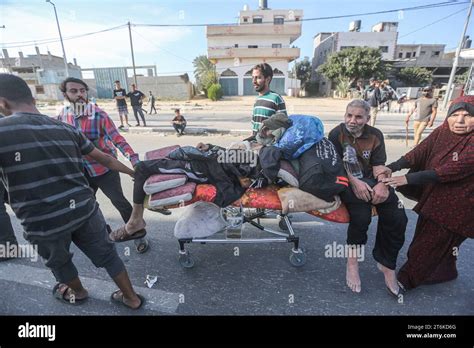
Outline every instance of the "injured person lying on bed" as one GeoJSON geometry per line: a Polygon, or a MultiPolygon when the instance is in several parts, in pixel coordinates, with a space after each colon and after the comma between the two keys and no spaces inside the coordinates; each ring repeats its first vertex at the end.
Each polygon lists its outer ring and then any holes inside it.
{"type": "Polygon", "coordinates": [[[143,237],[146,224],[143,217],[145,207],[151,209],[180,207],[200,201],[209,202],[220,208],[236,205],[246,207],[261,207],[267,209],[280,210],[284,213],[293,212],[316,212],[312,215],[329,213],[339,208],[340,200],[338,196],[348,185],[342,162],[338,156],[332,143],[324,137],[323,125],[317,117],[302,115],[293,115],[289,117],[284,114],[278,113],[263,122],[262,127],[254,140],[234,143],[226,148],[210,144],[199,143],[196,147],[176,145],[152,151],[146,153],[144,161],[138,163],[135,168],[132,216],[126,225],[112,232],[109,236],[115,243],[143,237]],[[260,205],[252,204],[252,200],[261,200],[260,205]]]}

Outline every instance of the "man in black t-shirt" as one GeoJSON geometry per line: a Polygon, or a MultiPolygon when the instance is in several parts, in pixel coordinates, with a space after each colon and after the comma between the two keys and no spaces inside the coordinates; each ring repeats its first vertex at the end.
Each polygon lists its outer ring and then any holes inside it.
{"type": "Polygon", "coordinates": [[[347,257],[346,282],[353,292],[361,292],[361,282],[359,274],[358,261],[364,254],[368,228],[371,222],[372,207],[375,206],[378,216],[378,223],[375,244],[372,254],[377,263],[378,267],[384,274],[386,286],[390,294],[398,298],[400,290],[395,273],[396,263],[399,252],[403,245],[407,219],[403,205],[399,201],[393,189],[388,187],[381,181],[386,175],[374,176],[375,171],[386,163],[386,154],[383,135],[381,131],[368,125],[370,118],[370,105],[363,100],[355,99],[347,105],[344,122],[334,128],[329,134],[328,138],[335,145],[336,150],[343,159],[350,185],[340,196],[349,213],[350,221],[347,232],[347,243],[350,248],[347,257]]]}
{"type": "Polygon", "coordinates": [[[124,128],[123,118],[125,118],[125,120],[126,124],[130,127],[131,126],[128,122],[128,110],[126,100],[127,93],[126,92],[121,86],[120,81],[117,80],[113,83],[115,84],[115,88],[113,92],[113,97],[116,101],[117,109],[119,114],[121,125],[117,128],[122,129],[124,128]]]}
{"type": "Polygon", "coordinates": [[[134,114],[135,118],[137,122],[136,126],[140,126],[140,122],[138,117],[138,113],[139,114],[143,122],[143,124],[146,128],[146,123],[144,114],[142,108],[142,101],[145,96],[142,92],[137,89],[135,83],[130,86],[132,87],[132,91],[127,94],[127,97],[129,97],[134,114]]]}

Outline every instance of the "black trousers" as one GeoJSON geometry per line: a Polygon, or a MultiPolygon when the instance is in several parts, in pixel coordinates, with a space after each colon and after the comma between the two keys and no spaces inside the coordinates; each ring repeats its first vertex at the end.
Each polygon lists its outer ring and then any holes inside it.
{"type": "Polygon", "coordinates": [[[6,211],[5,200],[4,196],[5,194],[5,189],[2,183],[0,183],[0,244],[6,244],[6,242],[10,242],[10,244],[16,244],[17,242],[11,222],[9,215],[6,211]]]}
{"type": "Polygon", "coordinates": [[[138,114],[139,114],[143,122],[143,125],[146,126],[146,124],[145,117],[143,112],[142,107],[141,105],[133,105],[132,107],[134,114],[134,116],[138,124],[140,124],[139,117],[138,119],[138,114]]]}
{"type": "MultiPolygon", "coordinates": [[[[378,214],[378,223],[375,244],[372,254],[376,261],[390,269],[394,270],[396,267],[396,262],[398,254],[404,243],[406,226],[408,221],[405,211],[393,189],[390,187],[390,194],[386,201],[375,206],[378,214]]],[[[350,221],[347,233],[347,244],[354,245],[362,245],[366,244],[368,238],[367,233],[372,217],[372,203],[361,200],[357,198],[350,187],[341,194],[341,199],[348,209],[350,217],[350,221]]]]}
{"type": "Polygon", "coordinates": [[[183,133],[186,126],[187,125],[181,124],[182,125],[178,124],[173,124],[173,126],[175,130],[178,134],[182,134],[183,133]]]}
{"type": "Polygon", "coordinates": [[[149,113],[150,115],[154,109],[155,113],[157,113],[156,106],[155,108],[155,104],[154,101],[151,105],[149,113]]]}
{"type": "Polygon", "coordinates": [[[100,176],[94,177],[90,177],[86,172],[86,177],[88,181],[90,186],[94,190],[95,194],[99,188],[109,199],[114,206],[119,212],[124,222],[128,222],[131,216],[132,212],[132,206],[128,200],[124,196],[121,184],[120,177],[119,173],[115,171],[110,171],[105,174],[100,176]]]}

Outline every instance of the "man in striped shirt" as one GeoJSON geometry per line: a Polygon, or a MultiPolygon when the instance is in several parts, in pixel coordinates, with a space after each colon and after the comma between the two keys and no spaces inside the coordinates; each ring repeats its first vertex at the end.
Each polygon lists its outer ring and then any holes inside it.
{"type": "Polygon", "coordinates": [[[254,66],[252,73],[253,84],[255,89],[259,94],[254,105],[252,120],[252,127],[253,135],[255,136],[262,126],[263,121],[275,114],[278,111],[286,114],[286,107],[283,98],[278,94],[270,90],[270,84],[273,77],[273,71],[271,66],[265,62],[254,66]]]}
{"type": "Polygon", "coordinates": [[[132,309],[140,308],[144,301],[133,289],[125,267],[115,248],[115,244],[108,239],[106,223],[84,175],[84,165],[82,157],[86,155],[109,169],[119,171],[133,176],[134,172],[111,156],[100,151],[77,129],[41,114],[37,109],[30,90],[25,81],[16,76],[8,74],[0,74],[0,112],[7,117],[0,120],[0,176],[9,197],[9,203],[23,227],[25,239],[37,247],[38,252],[45,260],[58,282],[53,289],[54,297],[66,303],[77,304],[84,302],[88,295],[80,280],[70,252],[70,245],[72,241],[97,267],[103,267],[118,286],[120,290],[113,293],[111,299],[132,309]]]}
{"type": "MultiPolygon", "coordinates": [[[[3,185],[0,181],[0,245],[6,250],[18,244],[11,222],[5,206],[5,190],[3,185]]],[[[5,261],[11,258],[7,256],[0,255],[0,261],[5,261]]],[[[4,118],[0,114],[0,119],[4,118]]]]}

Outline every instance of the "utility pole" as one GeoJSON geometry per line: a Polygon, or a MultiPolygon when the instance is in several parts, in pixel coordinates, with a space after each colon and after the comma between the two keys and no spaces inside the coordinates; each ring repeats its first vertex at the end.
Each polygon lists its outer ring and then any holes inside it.
{"type": "Polygon", "coordinates": [[[63,53],[63,57],[65,66],[66,74],[66,78],[69,77],[69,70],[67,61],[66,54],[63,42],[60,26],[56,9],[55,5],[51,0],[45,0],[53,6],[55,14],[58,30],[61,44],[63,53]]]}
{"type": "Polygon", "coordinates": [[[457,48],[455,55],[451,72],[448,84],[445,98],[443,104],[443,108],[446,109],[448,101],[449,101],[452,93],[452,89],[456,71],[458,66],[459,58],[462,47],[464,42],[465,36],[469,22],[472,9],[474,0],[471,0],[468,12],[460,42],[457,48]]]}
{"type": "Polygon", "coordinates": [[[137,88],[138,88],[136,73],[136,69],[135,65],[134,54],[132,38],[131,28],[131,24],[130,22],[126,23],[128,24],[129,31],[130,43],[132,59],[133,71],[134,82],[137,88]]]}

